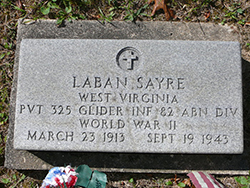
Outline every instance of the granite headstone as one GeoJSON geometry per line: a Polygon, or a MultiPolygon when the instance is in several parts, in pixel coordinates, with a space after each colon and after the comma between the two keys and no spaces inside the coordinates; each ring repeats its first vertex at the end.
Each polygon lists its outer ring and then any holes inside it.
{"type": "Polygon", "coordinates": [[[122,152],[177,153],[243,153],[242,91],[240,44],[235,42],[140,40],[54,39],[23,39],[20,48],[19,66],[17,90],[15,127],[14,136],[14,148],[28,150],[122,152]]]}

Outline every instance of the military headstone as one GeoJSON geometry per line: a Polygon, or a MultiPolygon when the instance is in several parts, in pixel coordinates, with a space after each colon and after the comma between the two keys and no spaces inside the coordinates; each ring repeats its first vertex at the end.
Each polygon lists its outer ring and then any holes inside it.
{"type": "Polygon", "coordinates": [[[240,45],[236,42],[146,40],[111,40],[83,39],[22,39],[20,49],[14,136],[14,148],[28,150],[94,151],[105,152],[138,152],[161,153],[243,153],[242,91],[240,45]]]}
{"type": "MultiPolygon", "coordinates": [[[[249,63],[242,59],[243,71],[241,82],[241,74],[239,37],[232,27],[206,23],[152,22],[119,22],[115,21],[110,24],[101,24],[96,21],[81,21],[65,22],[64,27],[57,27],[55,20],[19,20],[17,35],[16,55],[10,109],[9,127],[5,153],[5,164],[6,168],[29,170],[47,170],[53,167],[68,164],[75,166],[86,164],[93,169],[109,172],[162,173],[187,173],[191,170],[205,170],[209,173],[220,174],[238,174],[247,175],[249,171],[250,148],[248,132],[249,119],[246,112],[242,113],[242,85],[244,102],[249,91],[248,85],[249,63]],[[243,144],[242,119],[244,120],[244,149],[243,144]]],[[[244,109],[249,109],[248,103],[245,102],[244,109]]]]}

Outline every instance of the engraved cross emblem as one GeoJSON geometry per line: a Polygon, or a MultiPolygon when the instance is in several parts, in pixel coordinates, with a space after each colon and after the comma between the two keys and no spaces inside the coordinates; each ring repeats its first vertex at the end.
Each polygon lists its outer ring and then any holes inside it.
{"type": "Polygon", "coordinates": [[[134,63],[136,60],[137,62],[139,58],[138,57],[135,53],[134,51],[130,50],[129,50],[125,52],[122,60],[126,62],[127,66],[126,65],[128,71],[129,70],[133,70],[134,68],[134,63]]]}
{"type": "Polygon", "coordinates": [[[137,69],[139,67],[141,60],[141,54],[136,48],[132,47],[126,47],[122,49],[118,52],[118,53],[116,57],[116,61],[118,66],[122,69],[126,71],[130,70],[129,71],[137,69]]]}

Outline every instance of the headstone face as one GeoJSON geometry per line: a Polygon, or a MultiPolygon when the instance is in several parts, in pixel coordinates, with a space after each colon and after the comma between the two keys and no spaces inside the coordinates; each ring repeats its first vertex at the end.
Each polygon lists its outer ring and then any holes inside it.
{"type": "Polygon", "coordinates": [[[171,153],[243,153],[242,93],[241,66],[240,45],[236,42],[178,41],[150,40],[110,40],[78,39],[22,39],[20,50],[16,104],[14,138],[14,148],[26,150],[81,151],[171,153]]]}

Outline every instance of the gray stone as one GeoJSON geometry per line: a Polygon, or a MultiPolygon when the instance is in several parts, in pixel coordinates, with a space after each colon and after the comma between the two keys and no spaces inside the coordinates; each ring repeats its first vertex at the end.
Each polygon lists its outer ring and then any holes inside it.
{"type": "MultiPolygon", "coordinates": [[[[5,166],[13,169],[31,169],[36,170],[49,169],[55,166],[63,166],[68,163],[74,166],[78,166],[82,164],[88,164],[93,169],[109,172],[123,172],[146,173],[187,173],[191,170],[201,170],[216,174],[248,174],[250,167],[250,157],[249,128],[250,120],[247,116],[250,107],[249,103],[244,102],[244,149],[243,154],[187,154],[141,153],[129,153],[125,152],[121,153],[113,152],[84,152],[62,151],[40,151],[18,150],[13,148],[14,131],[14,127],[16,107],[17,81],[20,46],[22,39],[120,39],[141,39],[146,40],[150,39],[171,40],[190,40],[213,41],[239,41],[240,38],[232,27],[222,26],[214,24],[204,23],[157,22],[137,22],[136,24],[131,22],[112,22],[112,24],[101,24],[97,21],[75,21],[71,23],[66,22],[64,27],[57,27],[55,20],[39,20],[35,22],[24,21],[20,20],[18,26],[15,67],[14,68],[14,77],[11,97],[9,127],[8,136],[5,153],[5,166]]],[[[250,75],[250,68],[249,63],[243,59],[243,98],[246,102],[250,91],[248,75],[250,75]]]]}
{"type": "Polygon", "coordinates": [[[19,62],[14,139],[14,148],[28,150],[123,152],[198,153],[243,153],[242,93],[240,45],[236,42],[180,41],[152,40],[122,40],[38,39],[23,39],[21,43],[19,62]]]}

